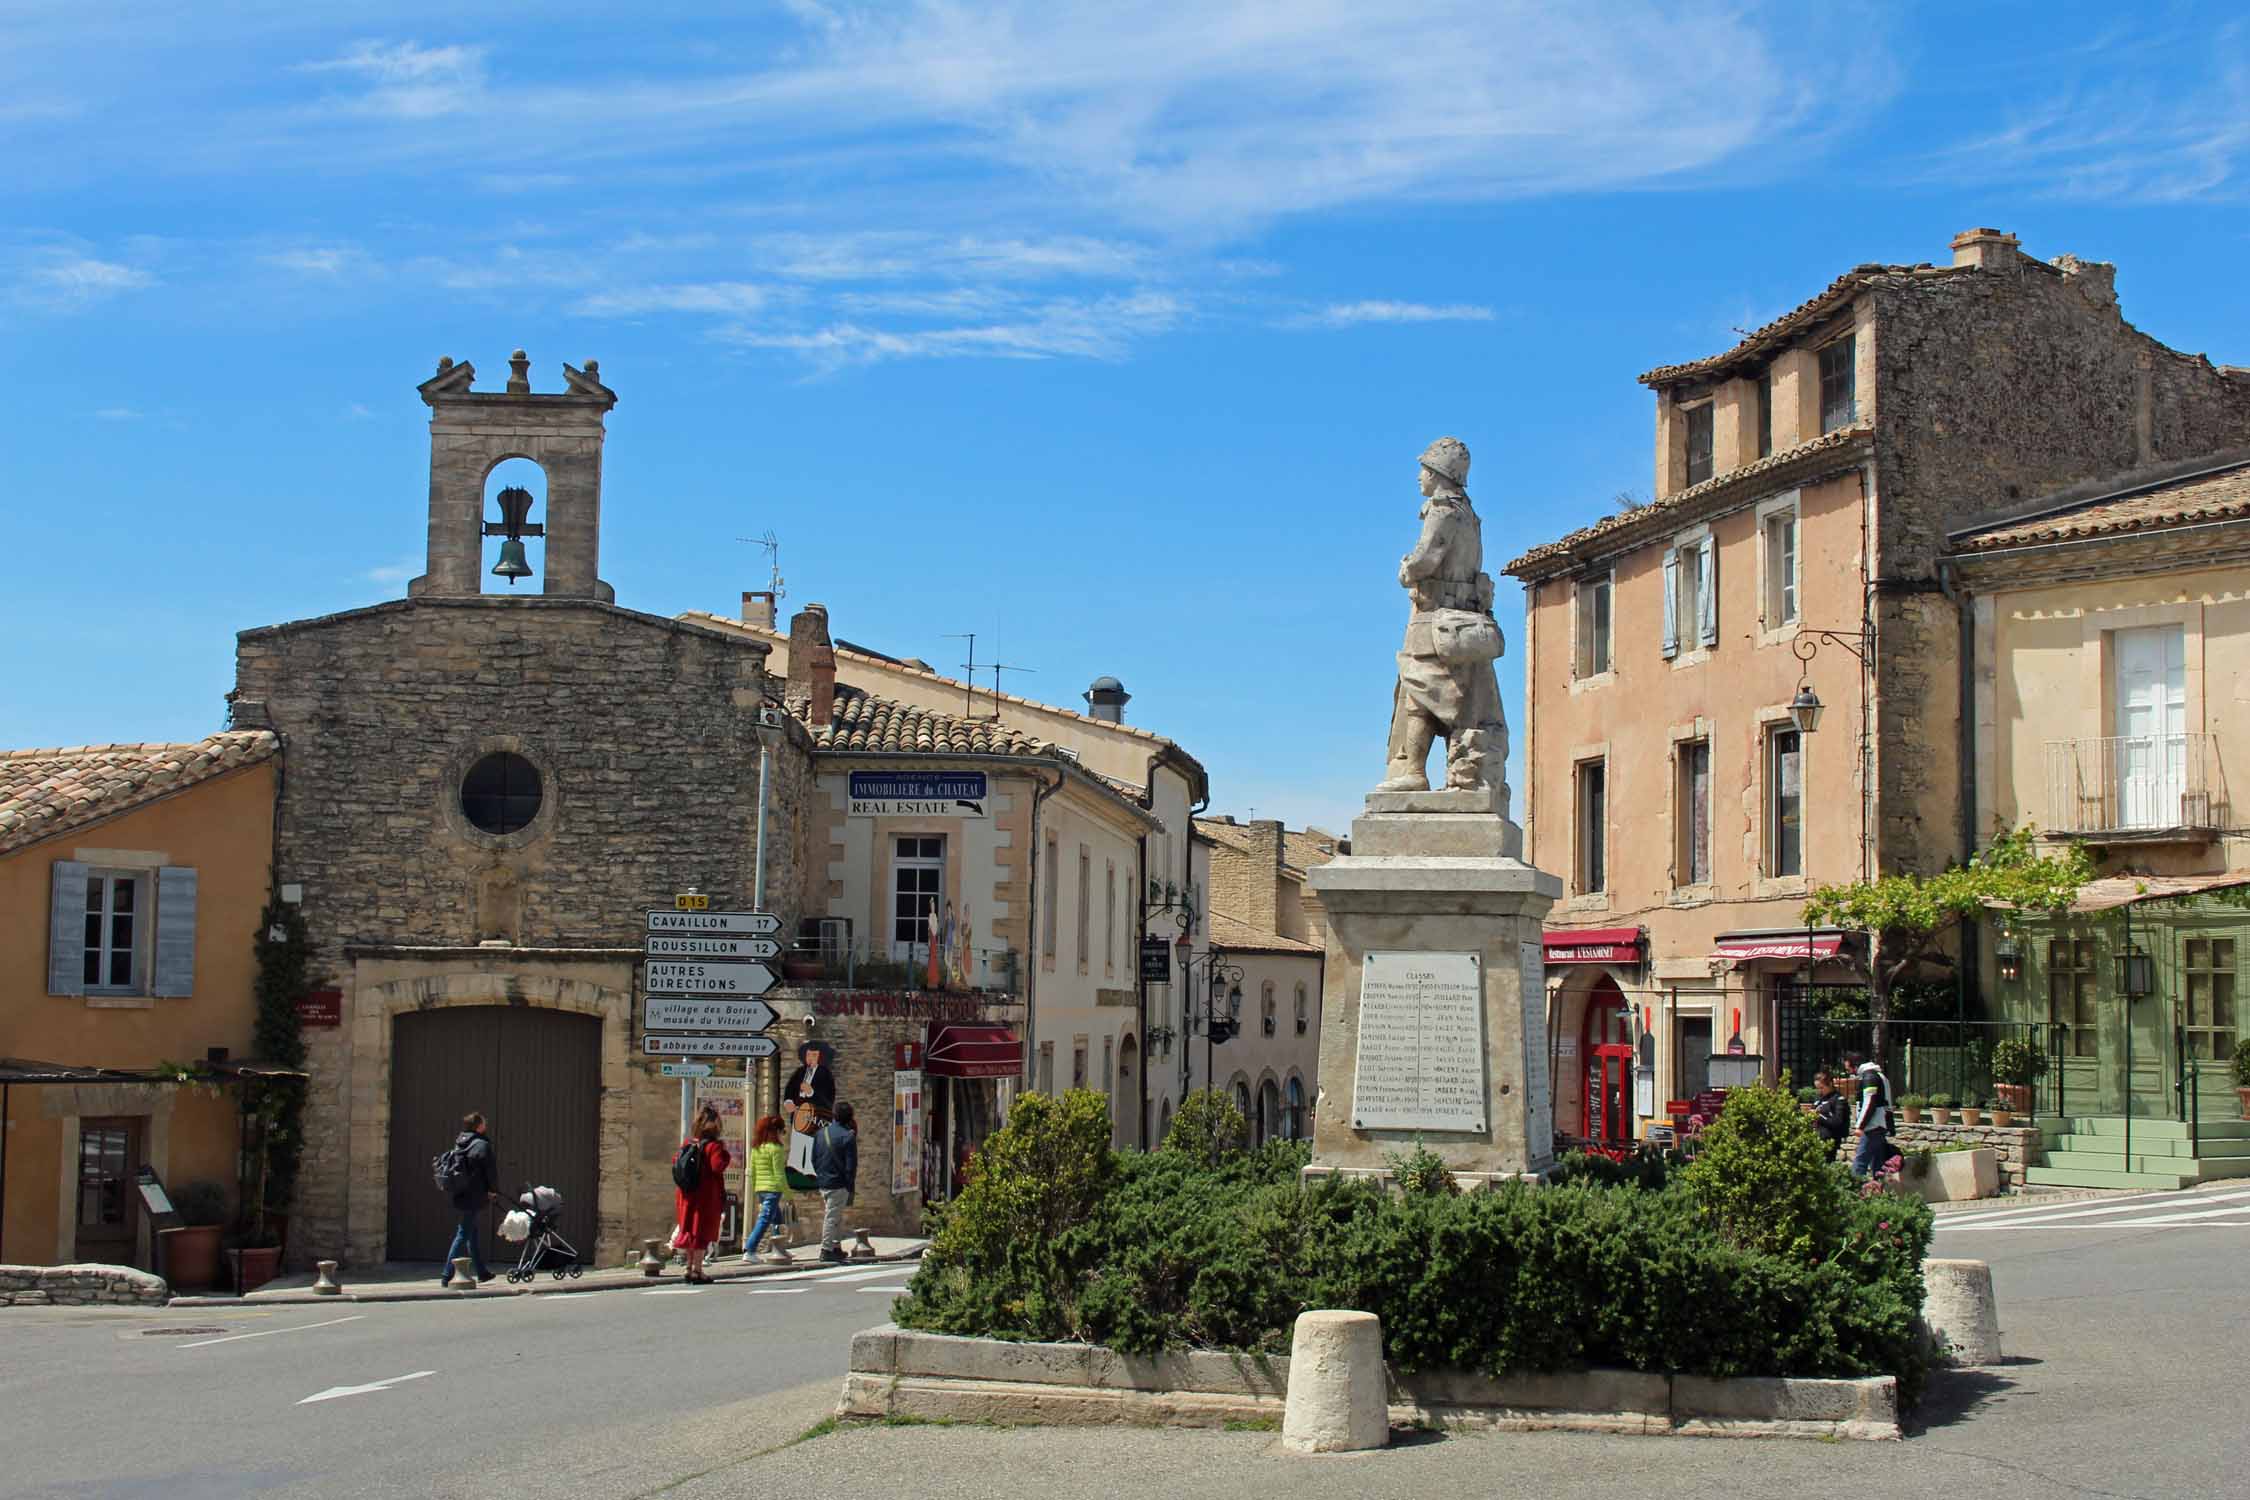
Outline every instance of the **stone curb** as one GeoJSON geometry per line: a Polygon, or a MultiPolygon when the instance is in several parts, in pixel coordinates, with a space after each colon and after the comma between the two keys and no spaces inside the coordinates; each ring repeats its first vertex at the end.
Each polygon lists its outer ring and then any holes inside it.
{"type": "MultiPolygon", "coordinates": [[[[582,1294],[605,1291],[638,1290],[678,1284],[678,1277],[649,1278],[639,1276],[557,1282],[545,1277],[540,1282],[515,1285],[494,1281],[466,1293],[429,1286],[359,1292],[349,1290],[333,1295],[315,1295],[311,1291],[241,1297],[198,1295],[175,1296],[165,1305],[175,1308],[318,1305],[327,1306],[343,1303],[391,1303],[417,1301],[455,1302],[487,1298],[582,1294]]],[[[713,1277],[718,1282],[749,1280],[778,1274],[799,1273],[820,1266],[816,1260],[793,1265],[722,1268],[713,1277]]],[[[919,1259],[923,1246],[849,1263],[855,1265],[903,1263],[919,1259]]]]}
{"type": "MultiPolygon", "coordinates": [[[[918,1417],[929,1419],[1068,1425],[1217,1425],[1244,1420],[1279,1423],[1284,1413],[1290,1360],[1195,1351],[1142,1360],[1088,1345],[1012,1342],[920,1333],[885,1325],[855,1335],[837,1415],[847,1418],[918,1417]]],[[[1899,1438],[1895,1381],[1889,1377],[1842,1379],[1775,1377],[1720,1378],[1615,1370],[1488,1376],[1459,1372],[1390,1373],[1391,1421],[1426,1425],[1701,1436],[1894,1440],[1899,1438]]]]}

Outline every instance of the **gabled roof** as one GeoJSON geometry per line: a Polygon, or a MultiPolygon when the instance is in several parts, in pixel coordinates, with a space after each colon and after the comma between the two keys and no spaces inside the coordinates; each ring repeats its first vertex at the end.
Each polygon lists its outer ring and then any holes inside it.
{"type": "Polygon", "coordinates": [[[1734,367],[1759,363],[1824,318],[1848,305],[1862,288],[1878,278],[1905,276],[1927,281],[1976,274],[1975,266],[1939,267],[1925,262],[1916,265],[1863,263],[1848,270],[1807,301],[1747,335],[1736,346],[1720,354],[1651,369],[1637,377],[1641,383],[1655,388],[1694,378],[1722,374],[1734,367]]]}
{"type": "Polygon", "coordinates": [[[2049,503],[2029,514],[1952,534],[1948,541],[1957,552],[1973,553],[2162,530],[2184,525],[2250,518],[2250,457],[2239,457],[2169,477],[2153,480],[2062,503],[2049,503]]]}
{"type": "MultiPolygon", "coordinates": [[[[839,683],[829,724],[816,726],[807,721],[818,751],[890,753],[1044,755],[1051,752],[1049,744],[996,721],[966,718],[902,704],[839,683]]],[[[797,707],[798,717],[805,718],[805,706],[797,707]]]]}
{"type": "Polygon", "coordinates": [[[69,830],[102,821],[195,784],[271,758],[279,751],[279,737],[267,730],[236,730],[217,733],[197,742],[100,745],[0,752],[0,852],[7,852],[69,830]]]}

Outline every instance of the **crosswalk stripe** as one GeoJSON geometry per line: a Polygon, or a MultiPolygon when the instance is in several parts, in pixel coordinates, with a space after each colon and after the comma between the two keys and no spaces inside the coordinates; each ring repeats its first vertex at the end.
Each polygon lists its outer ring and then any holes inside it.
{"type": "Polygon", "coordinates": [[[888,1263],[870,1269],[850,1270],[810,1270],[802,1272],[784,1273],[757,1279],[766,1282],[815,1281],[837,1283],[857,1282],[895,1274],[910,1274],[916,1267],[911,1263],[888,1263]]]}
{"type": "Polygon", "coordinates": [[[1996,1210],[1940,1217],[1936,1226],[1939,1230],[2013,1226],[2028,1227],[2032,1223],[2054,1223],[2181,1207],[2190,1202],[2201,1205],[2250,1204],[2250,1190],[2212,1194],[2184,1195],[2178,1192],[2138,1195],[2126,1200],[2075,1201],[2070,1204],[1996,1210]]]}

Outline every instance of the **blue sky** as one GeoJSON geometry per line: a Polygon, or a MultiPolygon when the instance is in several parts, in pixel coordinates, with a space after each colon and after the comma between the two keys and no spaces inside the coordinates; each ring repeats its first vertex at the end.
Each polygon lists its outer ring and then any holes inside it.
{"type": "MultiPolygon", "coordinates": [[[[839,636],[951,667],[966,643],[1031,669],[1011,689],[1068,703],[1100,672],[1125,679],[1134,721],[1177,737],[1213,768],[1217,809],[1341,827],[1378,771],[1402,601],[1391,574],[1415,527],[1414,455],[1442,432],[1465,439],[1493,566],[1650,488],[1652,404],[1638,371],[1720,350],[1860,261],[1941,261],[1956,230],[1996,224],[2037,255],[2114,260],[2125,316],[2176,347],[2249,363],[2250,33],[2231,6],[1344,3],[1014,3],[866,6],[787,0],[714,21],[707,8],[284,3],[204,7],[0,2],[0,368],[8,388],[0,745],[195,737],[220,725],[236,630],[395,598],[421,561],[427,417],[412,388],[451,354],[495,387],[520,343],[543,390],[589,355],[618,394],[606,459],[604,574],[632,608],[728,610],[766,575],[754,535],[777,534],[791,602],[825,601],[839,636]]],[[[1520,730],[1521,658],[1508,657],[1501,684],[1520,730]]],[[[1503,580],[1501,620],[1520,636],[1520,596],[1503,580]]]]}

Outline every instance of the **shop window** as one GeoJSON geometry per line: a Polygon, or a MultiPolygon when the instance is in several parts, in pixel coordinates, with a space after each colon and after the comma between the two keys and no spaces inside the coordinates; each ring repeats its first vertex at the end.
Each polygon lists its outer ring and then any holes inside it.
{"type": "Polygon", "coordinates": [[[911,959],[918,948],[925,952],[930,941],[929,915],[934,908],[942,913],[943,899],[944,839],[938,835],[909,835],[896,837],[894,844],[892,958],[911,959]]]}
{"type": "Polygon", "coordinates": [[[2231,938],[2190,938],[2184,943],[2183,958],[2185,1015],[2184,1042],[2189,1056],[2208,1061],[2231,1061],[2236,1045],[2236,940],[2231,938]]]}
{"type": "Polygon", "coordinates": [[[2094,1057],[2098,1055],[2097,1004],[2099,985],[2096,944],[2090,939],[2050,939],[2048,954],[2048,973],[2051,1021],[2064,1025],[2068,1031],[2068,1055],[2075,1057],[2094,1057]]]}
{"type": "Polygon", "coordinates": [[[1675,887],[1701,886],[1711,882],[1710,845],[1710,788],[1711,748],[1709,740],[1682,741],[1676,748],[1676,775],[1675,816],[1676,822],[1675,887]]]}
{"type": "Polygon", "coordinates": [[[1778,728],[1768,732],[1766,762],[1767,875],[1774,878],[1798,877],[1804,874],[1804,797],[1801,734],[1793,728],[1778,728]]]}

